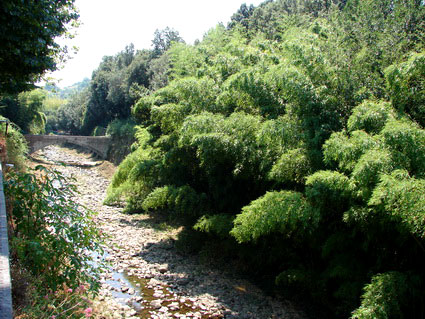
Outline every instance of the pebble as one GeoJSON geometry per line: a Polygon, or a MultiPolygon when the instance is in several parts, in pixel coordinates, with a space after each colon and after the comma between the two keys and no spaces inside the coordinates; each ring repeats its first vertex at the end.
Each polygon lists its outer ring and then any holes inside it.
{"type": "Polygon", "coordinates": [[[158,299],[151,301],[150,304],[153,308],[157,308],[157,309],[161,308],[162,302],[162,300],[158,299]]]}
{"type": "Polygon", "coordinates": [[[158,270],[159,270],[160,274],[161,272],[162,274],[167,272],[168,270],[168,265],[161,265],[158,270]]]}

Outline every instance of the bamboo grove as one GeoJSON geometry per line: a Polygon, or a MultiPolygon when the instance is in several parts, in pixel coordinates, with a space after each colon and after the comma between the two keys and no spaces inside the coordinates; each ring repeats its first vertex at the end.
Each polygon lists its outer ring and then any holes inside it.
{"type": "Polygon", "coordinates": [[[227,26],[219,24],[193,45],[186,44],[176,35],[161,52],[131,52],[133,59],[143,60],[144,71],[139,74],[131,68],[132,62],[118,64],[119,56],[105,59],[93,77],[80,113],[80,123],[85,130],[95,128],[96,120],[108,118],[134,122],[135,142],[112,180],[106,202],[112,204],[125,201],[127,212],[162,213],[185,227],[177,242],[188,251],[196,251],[206,258],[226,264],[271,290],[295,301],[306,301],[321,311],[324,317],[376,318],[425,318],[425,102],[425,4],[419,0],[313,0],[278,0],[265,2],[257,7],[242,5],[227,26]],[[125,104],[118,93],[125,88],[127,96],[132,92],[129,74],[134,77],[138,89],[125,104]],[[127,79],[126,85],[116,85],[117,79],[127,79]],[[113,112],[119,102],[127,108],[113,112]],[[94,103],[103,97],[108,103],[94,103]]]}

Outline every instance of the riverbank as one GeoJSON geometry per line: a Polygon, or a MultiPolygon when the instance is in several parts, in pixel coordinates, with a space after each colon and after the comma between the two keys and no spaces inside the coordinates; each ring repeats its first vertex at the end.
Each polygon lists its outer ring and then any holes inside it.
{"type": "Polygon", "coordinates": [[[111,268],[105,273],[100,295],[94,303],[95,316],[99,318],[261,318],[302,318],[301,314],[292,307],[288,302],[265,296],[262,291],[247,281],[199,262],[198,257],[179,254],[173,246],[180,228],[172,227],[145,214],[124,215],[121,207],[110,207],[102,204],[115,167],[110,163],[93,160],[90,155],[76,150],[49,146],[34,155],[36,161],[47,163],[67,176],[74,177],[80,194],[75,200],[98,213],[96,219],[101,230],[108,236],[105,259],[111,263],[111,268]]]}

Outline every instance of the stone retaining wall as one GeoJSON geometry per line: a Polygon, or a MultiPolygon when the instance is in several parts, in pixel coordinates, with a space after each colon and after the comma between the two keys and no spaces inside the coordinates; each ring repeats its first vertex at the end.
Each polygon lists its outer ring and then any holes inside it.
{"type": "Polygon", "coordinates": [[[9,251],[8,240],[7,221],[6,210],[4,193],[3,182],[3,172],[2,167],[0,162],[0,319],[12,319],[12,309],[11,286],[11,282],[9,260],[9,251]]]}

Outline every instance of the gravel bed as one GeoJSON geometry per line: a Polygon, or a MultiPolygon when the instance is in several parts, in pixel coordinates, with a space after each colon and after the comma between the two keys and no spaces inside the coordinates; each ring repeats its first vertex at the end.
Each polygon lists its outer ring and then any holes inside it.
{"type": "Polygon", "coordinates": [[[100,229],[108,235],[105,259],[113,265],[103,277],[101,293],[93,307],[103,314],[97,318],[238,318],[242,319],[255,318],[263,319],[274,318],[305,318],[303,314],[293,308],[289,302],[265,296],[262,291],[247,281],[200,263],[196,256],[180,255],[174,248],[175,239],[180,229],[155,225],[150,216],[143,214],[128,215],[122,213],[122,208],[102,205],[110,181],[101,172],[102,163],[91,158],[88,154],[55,146],[49,146],[35,154],[36,158],[49,162],[63,162],[69,164],[64,166],[54,165],[56,169],[62,171],[65,175],[75,177],[80,194],[76,201],[99,213],[96,218],[100,229]]]}

